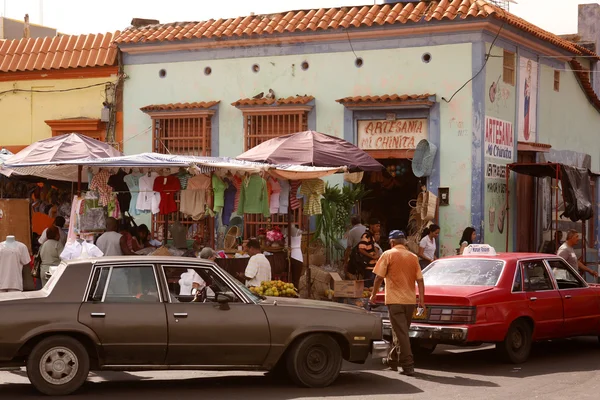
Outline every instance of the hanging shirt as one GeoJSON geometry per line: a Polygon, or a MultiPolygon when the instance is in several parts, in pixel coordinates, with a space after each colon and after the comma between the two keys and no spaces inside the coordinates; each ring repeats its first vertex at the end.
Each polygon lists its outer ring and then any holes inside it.
{"type": "Polygon", "coordinates": [[[167,176],[165,177],[157,177],[154,182],[153,187],[154,191],[160,194],[159,211],[162,216],[177,211],[177,205],[175,201],[175,196],[180,189],[181,188],[179,179],[174,176],[167,176]]]}
{"type": "Polygon", "coordinates": [[[237,213],[240,215],[244,214],[261,214],[266,217],[270,217],[270,213],[268,201],[267,184],[265,180],[258,175],[252,175],[249,177],[245,178],[242,184],[241,191],[237,213]]]}
{"type": "Polygon", "coordinates": [[[270,187],[269,200],[269,206],[271,214],[276,214],[279,212],[281,187],[278,180],[273,178],[269,178],[270,187]]]}
{"type": "Polygon", "coordinates": [[[180,212],[184,214],[192,217],[192,219],[197,220],[201,219],[205,214],[207,193],[209,188],[212,188],[212,177],[202,174],[193,177],[188,180],[187,189],[181,192],[181,197],[180,212]]]}
{"type": "Polygon", "coordinates": [[[123,169],[119,169],[117,173],[109,177],[107,184],[112,188],[114,192],[117,192],[117,199],[119,203],[120,210],[123,212],[129,210],[132,197],[128,186],[123,179],[128,175],[123,169]]]}
{"type": "Polygon", "coordinates": [[[83,241],[80,243],[79,241],[75,241],[67,244],[64,249],[60,255],[60,258],[64,261],[79,259],[95,258],[100,257],[104,255],[98,247],[93,244],[83,241]]]}
{"type": "Polygon", "coordinates": [[[300,202],[297,196],[299,187],[300,187],[301,183],[300,181],[292,181],[291,184],[290,188],[289,205],[293,211],[300,208],[300,202]]]}
{"type": "Polygon", "coordinates": [[[188,181],[189,179],[192,175],[186,172],[180,172],[177,174],[177,178],[178,178],[180,182],[181,190],[185,190],[187,187],[188,181]]]}
{"type": "Polygon", "coordinates": [[[0,290],[16,290],[23,291],[23,266],[30,264],[31,260],[27,246],[21,242],[15,241],[9,244],[5,242],[0,243],[0,290]]]}
{"type": "Polygon", "coordinates": [[[123,254],[120,243],[122,236],[119,232],[109,231],[101,235],[97,240],[96,245],[105,256],[122,256],[123,254]]]}
{"type": "Polygon", "coordinates": [[[212,185],[214,200],[213,210],[218,213],[223,210],[224,204],[224,194],[227,186],[220,177],[213,173],[212,178],[212,185]]]}
{"type": "Polygon", "coordinates": [[[232,214],[235,208],[235,199],[237,192],[236,187],[228,180],[228,186],[224,193],[224,206],[222,216],[222,221],[224,225],[228,225],[230,221],[232,214]]]}
{"type": "Polygon", "coordinates": [[[239,176],[234,176],[231,182],[235,188],[236,189],[236,193],[234,201],[234,210],[238,210],[239,206],[239,201],[241,193],[242,180],[239,176]]]}
{"type": "Polygon", "coordinates": [[[158,175],[157,173],[153,172],[149,174],[151,175],[145,174],[139,178],[139,195],[137,200],[136,207],[138,210],[147,212],[150,211],[154,214],[159,212],[160,199],[160,195],[153,190],[154,182],[158,175]]]}
{"type": "Polygon", "coordinates": [[[279,214],[288,214],[290,191],[290,186],[289,181],[285,180],[279,180],[280,189],[279,198],[279,211],[278,209],[279,214]]]}
{"type": "Polygon", "coordinates": [[[256,254],[250,258],[247,266],[245,270],[245,276],[250,279],[246,281],[246,287],[260,287],[262,282],[269,281],[271,280],[271,267],[270,263],[266,257],[262,254],[256,254]]]}
{"type": "MultiPolygon", "coordinates": [[[[142,175],[141,173],[131,173],[133,174],[126,175],[123,179],[129,190],[131,194],[131,200],[130,205],[128,209],[129,213],[132,216],[140,214],[140,211],[136,208],[139,194],[139,180],[142,175]]],[[[125,212],[127,209],[124,209],[121,211],[125,212]]]]}
{"type": "Polygon", "coordinates": [[[107,206],[110,201],[110,196],[112,193],[112,187],[108,185],[110,174],[108,170],[102,169],[98,174],[94,176],[89,186],[89,190],[93,190],[98,192],[101,206],[107,206]]]}
{"type": "Polygon", "coordinates": [[[322,214],[322,211],[320,197],[324,194],[325,190],[325,184],[323,180],[319,179],[311,179],[303,182],[300,189],[300,193],[304,196],[307,201],[303,212],[307,215],[318,215],[322,214]]]}

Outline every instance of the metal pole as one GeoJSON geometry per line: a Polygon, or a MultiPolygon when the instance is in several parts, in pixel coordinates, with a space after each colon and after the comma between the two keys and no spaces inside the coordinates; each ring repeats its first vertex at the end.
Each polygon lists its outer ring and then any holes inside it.
{"type": "Polygon", "coordinates": [[[82,174],[83,167],[84,166],[80,165],[78,167],[78,183],[77,190],[78,196],[81,196],[81,192],[82,174]]]}
{"type": "MultiPolygon", "coordinates": [[[[505,196],[506,212],[506,218],[507,224],[505,244],[505,251],[508,252],[509,244],[509,229],[510,225],[509,208],[510,210],[509,201],[509,194],[510,192],[509,187],[510,169],[510,165],[507,165],[506,178],[506,192],[505,196]]],[[[484,223],[483,226],[484,231],[486,227],[484,223]]]]}
{"type": "MultiPolygon", "coordinates": [[[[558,192],[559,172],[560,172],[559,168],[559,164],[555,164],[556,171],[555,196],[555,203],[556,201],[555,210],[555,231],[558,232],[558,209],[559,205],[558,196],[558,192]]],[[[554,240],[555,240],[556,247],[558,250],[558,236],[557,234],[554,240]]]]}
{"type": "MultiPolygon", "coordinates": [[[[292,275],[292,265],[291,248],[291,244],[292,224],[293,214],[290,206],[289,205],[289,199],[288,202],[288,247],[287,251],[288,263],[288,282],[293,282],[292,275]]],[[[287,180],[290,187],[291,189],[291,180],[287,180]]]]}

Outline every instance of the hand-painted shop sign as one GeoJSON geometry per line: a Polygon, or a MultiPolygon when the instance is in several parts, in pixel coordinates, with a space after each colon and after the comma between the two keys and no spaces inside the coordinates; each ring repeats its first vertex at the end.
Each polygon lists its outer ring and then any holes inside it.
{"type": "Polygon", "coordinates": [[[497,164],[495,163],[491,163],[487,162],[486,165],[486,178],[491,179],[505,179],[506,177],[506,165],[497,164]]]}
{"type": "Polygon", "coordinates": [[[415,149],[418,142],[428,137],[428,123],[427,119],[398,119],[393,121],[387,120],[358,120],[358,147],[365,150],[386,150],[409,149],[415,149]]]}
{"type": "Polygon", "coordinates": [[[514,145],[513,124],[510,122],[490,117],[486,117],[485,132],[485,156],[509,161],[513,160],[514,145]]]}

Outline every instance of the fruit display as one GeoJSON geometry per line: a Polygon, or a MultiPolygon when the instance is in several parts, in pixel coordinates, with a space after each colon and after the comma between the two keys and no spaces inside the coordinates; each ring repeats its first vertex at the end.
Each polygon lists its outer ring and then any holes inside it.
{"type": "Polygon", "coordinates": [[[292,283],[288,283],[278,280],[276,281],[266,281],[262,282],[261,286],[257,287],[250,287],[250,290],[254,293],[260,295],[276,297],[298,297],[298,291],[292,283]]]}
{"type": "Polygon", "coordinates": [[[326,297],[329,297],[327,298],[332,299],[334,296],[334,290],[332,289],[326,289],[324,293],[326,297]]]}
{"type": "Polygon", "coordinates": [[[371,296],[371,291],[367,289],[365,289],[364,288],[362,297],[365,298],[370,298],[371,296]]]}

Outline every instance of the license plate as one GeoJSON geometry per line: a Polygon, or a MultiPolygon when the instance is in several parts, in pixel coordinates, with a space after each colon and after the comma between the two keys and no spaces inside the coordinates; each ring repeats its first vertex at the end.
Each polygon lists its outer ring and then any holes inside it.
{"type": "Polygon", "coordinates": [[[427,307],[419,317],[417,314],[417,308],[415,308],[412,319],[415,320],[423,320],[427,319],[427,307]]]}

